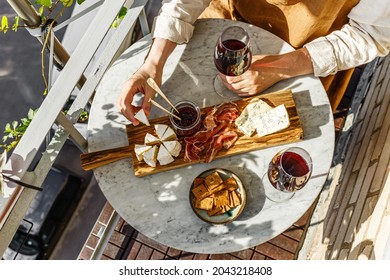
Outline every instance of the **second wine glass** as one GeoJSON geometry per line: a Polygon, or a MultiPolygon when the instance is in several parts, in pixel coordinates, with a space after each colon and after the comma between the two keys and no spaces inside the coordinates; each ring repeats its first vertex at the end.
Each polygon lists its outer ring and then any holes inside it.
{"type": "MultiPolygon", "coordinates": [[[[223,30],[217,41],[214,52],[214,62],[216,67],[219,72],[227,76],[238,76],[243,74],[250,66],[252,58],[252,52],[250,40],[248,33],[240,26],[229,26],[223,30]]],[[[237,95],[226,88],[223,83],[219,75],[217,75],[214,80],[214,88],[217,94],[226,99],[232,99],[237,97],[237,95]]]]}
{"type": "Polygon", "coordinates": [[[268,178],[264,180],[266,191],[266,195],[271,201],[278,202],[286,200],[292,197],[294,193],[304,187],[311,176],[313,163],[309,153],[304,149],[297,147],[292,147],[281,151],[276,154],[269,163],[267,175],[268,178]],[[272,186],[268,187],[269,182],[272,186]]]}

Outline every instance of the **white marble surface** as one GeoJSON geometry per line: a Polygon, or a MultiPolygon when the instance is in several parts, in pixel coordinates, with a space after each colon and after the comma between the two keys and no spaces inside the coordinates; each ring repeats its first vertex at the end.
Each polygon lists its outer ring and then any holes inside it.
{"type": "MultiPolygon", "coordinates": [[[[207,164],[203,163],[140,178],[134,176],[131,159],[126,159],[95,169],[94,173],[104,194],[110,203],[125,220],[141,233],[165,245],[187,251],[201,253],[220,253],[237,251],[258,245],[280,234],[301,217],[316,199],[325,181],[331,162],[334,146],[334,127],[332,114],[326,94],[319,80],[311,75],[279,83],[268,90],[272,91],[287,88],[292,88],[304,131],[304,141],[289,145],[303,147],[310,153],[314,162],[313,174],[306,187],[297,193],[287,202],[275,203],[265,198],[262,178],[273,155],[287,145],[270,148],[217,160],[207,164]],[[233,222],[225,225],[211,225],[199,219],[192,210],[189,203],[189,191],[192,180],[200,173],[212,167],[226,168],[236,173],[242,180],[246,188],[248,198],[246,206],[241,216],[233,222]]],[[[223,27],[233,22],[227,20],[213,20],[198,20],[193,38],[187,45],[178,46],[168,61],[165,69],[162,88],[173,102],[185,99],[193,100],[203,107],[224,102],[213,91],[213,80],[217,72],[213,62],[213,47],[223,27]]],[[[98,89],[93,104],[89,124],[89,150],[94,151],[128,145],[125,129],[127,122],[117,109],[116,103],[122,84],[141,65],[150,43],[150,38],[136,43],[121,56],[106,74],[98,89]]],[[[252,39],[254,53],[281,53],[291,51],[292,47],[273,35],[256,27],[243,23],[234,22],[243,26],[249,33],[252,39]]],[[[153,109],[151,118],[163,115],[162,111],[153,109]]]]}

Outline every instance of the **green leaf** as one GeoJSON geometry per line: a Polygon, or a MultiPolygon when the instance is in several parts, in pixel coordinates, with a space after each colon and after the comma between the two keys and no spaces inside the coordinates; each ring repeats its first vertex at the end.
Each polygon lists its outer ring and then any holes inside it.
{"type": "Polygon", "coordinates": [[[61,1],[64,7],[69,7],[73,4],[73,0],[60,0],[60,3],[61,1]]]}
{"type": "Polygon", "coordinates": [[[17,30],[19,26],[19,18],[20,20],[19,16],[15,16],[14,23],[12,26],[12,30],[16,32],[17,32],[17,30]]]}
{"type": "Polygon", "coordinates": [[[119,12],[118,14],[118,18],[120,19],[123,19],[127,13],[127,9],[126,7],[122,7],[119,12]]]}
{"type": "Polygon", "coordinates": [[[9,132],[7,133],[11,132],[12,128],[11,130],[11,126],[10,123],[7,123],[5,127],[4,133],[5,132],[9,132]]]}
{"type": "Polygon", "coordinates": [[[52,6],[52,0],[36,0],[35,4],[44,6],[45,7],[51,8],[52,6]]]}
{"type": "Polygon", "coordinates": [[[28,117],[27,115],[28,119],[32,120],[35,114],[35,110],[34,110],[30,108],[28,112],[28,117]]]}
{"type": "Polygon", "coordinates": [[[118,21],[119,20],[115,19],[111,26],[113,28],[117,28],[119,25],[118,21]]]}
{"type": "Polygon", "coordinates": [[[3,16],[1,22],[1,30],[5,33],[6,33],[9,27],[8,24],[8,20],[7,16],[3,16]]]}
{"type": "Polygon", "coordinates": [[[17,121],[13,121],[12,124],[13,129],[15,130],[17,128],[18,124],[18,122],[17,121]]]}
{"type": "Polygon", "coordinates": [[[77,0],[77,2],[80,6],[85,0],[77,0]]]}
{"type": "Polygon", "coordinates": [[[40,6],[39,10],[38,11],[39,15],[41,15],[41,19],[42,18],[44,10],[44,6],[40,6]]]}

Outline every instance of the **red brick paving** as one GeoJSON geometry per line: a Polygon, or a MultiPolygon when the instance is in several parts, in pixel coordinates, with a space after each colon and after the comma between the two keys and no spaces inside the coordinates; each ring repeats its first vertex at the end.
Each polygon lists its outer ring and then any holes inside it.
{"type": "MultiPolygon", "coordinates": [[[[165,259],[188,260],[270,260],[274,259],[283,260],[288,260],[295,259],[305,232],[306,226],[311,214],[313,207],[308,212],[286,231],[278,236],[267,242],[245,250],[223,254],[199,254],[178,250],[174,248],[168,247],[148,238],[135,230],[121,218],[118,222],[103,253],[102,260],[161,260],[165,259]]],[[[114,210],[107,202],[96,224],[78,259],[90,259],[99,239],[99,231],[108,220],[114,210]]]]}

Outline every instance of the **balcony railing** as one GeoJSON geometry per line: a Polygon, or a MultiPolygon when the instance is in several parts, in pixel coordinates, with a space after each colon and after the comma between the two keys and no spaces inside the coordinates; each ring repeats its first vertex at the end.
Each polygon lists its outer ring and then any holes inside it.
{"type": "MultiPolygon", "coordinates": [[[[83,12],[60,24],[49,31],[50,52],[49,65],[49,88],[48,93],[24,135],[8,160],[3,173],[15,180],[34,186],[41,186],[60,151],[68,138],[71,138],[82,151],[86,151],[87,143],[85,138],[77,129],[75,125],[81,113],[89,102],[103,75],[123,49],[123,42],[133,31],[138,19],[145,36],[149,32],[144,9],[147,0],[136,0],[132,1],[120,0],[100,0],[83,12]],[[96,15],[70,57],[55,37],[55,32],[94,9],[97,9],[96,15]],[[127,14],[113,33],[111,26],[123,5],[129,8],[127,14]],[[65,115],[61,110],[74,90],[77,85],[80,91],[65,115]],[[62,69],[54,82],[52,83],[53,64],[60,64],[62,69]],[[86,70],[88,66],[92,68],[87,75],[86,70]],[[48,141],[48,135],[53,135],[48,141]],[[102,47],[103,41],[107,43],[102,47]],[[96,56],[98,49],[100,54],[96,56]]],[[[3,255],[18,228],[38,190],[24,187],[20,184],[7,181],[5,188],[5,195],[0,198],[0,254],[3,255]]],[[[25,0],[7,0],[28,26],[36,25],[40,19],[29,1],[25,0]]],[[[40,32],[36,38],[41,38],[40,32]]],[[[36,34],[35,30],[32,34],[36,34]]]]}

